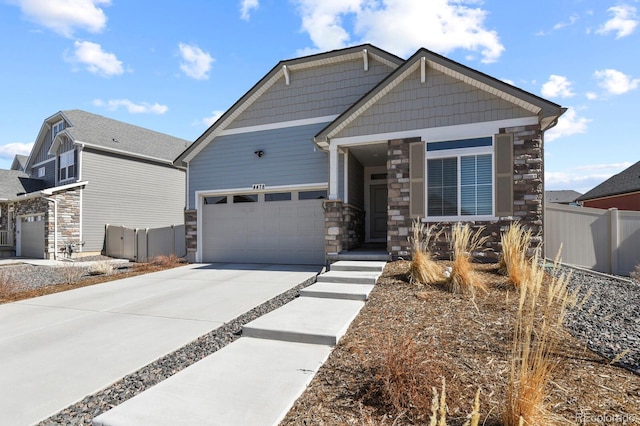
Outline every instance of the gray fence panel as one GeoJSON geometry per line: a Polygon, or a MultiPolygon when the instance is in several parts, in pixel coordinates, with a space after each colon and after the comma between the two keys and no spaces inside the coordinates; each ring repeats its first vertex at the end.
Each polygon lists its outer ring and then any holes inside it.
{"type": "Polygon", "coordinates": [[[545,234],[544,239],[545,256],[553,259],[562,245],[561,259],[563,263],[588,268],[599,272],[628,275],[640,261],[640,212],[609,210],[563,205],[548,203],[545,210],[545,234]]]}
{"type": "Polygon", "coordinates": [[[624,275],[628,275],[634,270],[636,265],[640,264],[640,212],[630,211],[618,211],[618,233],[619,237],[618,242],[617,253],[618,273],[624,275]]]}
{"type": "Polygon", "coordinates": [[[186,256],[185,226],[181,225],[151,229],[135,229],[118,226],[106,225],[105,250],[107,256],[143,262],[158,256],[169,256],[174,255],[178,257],[182,257],[186,256]]]}

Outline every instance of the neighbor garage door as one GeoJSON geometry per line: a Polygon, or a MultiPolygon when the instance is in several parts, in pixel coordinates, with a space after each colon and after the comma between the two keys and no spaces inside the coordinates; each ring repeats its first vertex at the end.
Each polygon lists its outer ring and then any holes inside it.
{"type": "Polygon", "coordinates": [[[205,197],[202,212],[202,256],[204,262],[284,263],[299,264],[324,264],[324,218],[322,204],[322,198],[326,197],[326,191],[294,192],[230,195],[205,197]]]}
{"type": "Polygon", "coordinates": [[[21,256],[40,259],[44,257],[44,223],[43,216],[31,216],[29,217],[21,218],[20,238],[21,246],[21,256]]]}

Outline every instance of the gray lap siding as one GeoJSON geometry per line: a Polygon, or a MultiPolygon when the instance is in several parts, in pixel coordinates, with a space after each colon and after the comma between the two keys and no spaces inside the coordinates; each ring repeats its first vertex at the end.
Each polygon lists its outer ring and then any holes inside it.
{"type": "Polygon", "coordinates": [[[184,217],[185,172],[169,166],[164,166],[123,157],[113,156],[85,150],[82,154],[83,181],[89,181],[82,194],[82,238],[85,243],[84,252],[101,251],[103,244],[105,223],[132,227],[160,227],[183,223],[184,217]]]}
{"type": "Polygon", "coordinates": [[[254,184],[265,184],[267,189],[274,186],[323,183],[328,181],[328,155],[316,148],[312,141],[313,136],[324,127],[325,123],[219,136],[211,143],[193,160],[189,164],[189,199],[188,208],[196,208],[195,195],[197,191],[221,190],[233,188],[250,188],[254,184]],[[261,149],[265,154],[259,157],[254,153],[261,149]]]}

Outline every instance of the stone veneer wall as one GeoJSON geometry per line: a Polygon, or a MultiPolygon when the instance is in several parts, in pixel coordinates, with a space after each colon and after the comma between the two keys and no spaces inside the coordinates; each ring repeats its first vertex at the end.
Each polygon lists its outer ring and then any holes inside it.
{"type": "MultiPolygon", "coordinates": [[[[513,168],[514,190],[513,216],[501,217],[495,221],[468,221],[473,228],[485,227],[483,235],[490,236],[485,249],[476,255],[492,261],[497,259],[501,252],[501,233],[505,231],[512,222],[518,220],[534,234],[530,247],[530,255],[541,245],[543,229],[543,202],[544,198],[543,175],[543,144],[542,133],[539,125],[532,125],[500,129],[500,133],[514,133],[514,164],[513,168]]],[[[409,143],[419,141],[419,139],[389,140],[388,147],[388,177],[389,197],[388,248],[394,258],[410,256],[410,246],[407,240],[407,233],[412,225],[409,215],[409,143]]],[[[449,242],[447,237],[443,236],[440,240],[435,242],[432,248],[437,256],[447,259],[450,255],[449,242]]],[[[435,226],[435,230],[444,229],[448,234],[455,222],[440,222],[426,224],[435,226]]]]}
{"type": "Polygon", "coordinates": [[[185,210],[184,214],[185,220],[185,235],[186,253],[186,257],[187,261],[191,262],[195,262],[196,253],[197,249],[197,210],[192,209],[190,210],[185,210]]]}
{"type": "Polygon", "coordinates": [[[325,221],[325,254],[336,254],[342,251],[356,248],[361,246],[364,241],[365,213],[361,208],[349,204],[345,204],[340,200],[325,200],[323,205],[325,221]]]}
{"type": "MultiPolygon", "coordinates": [[[[67,244],[77,244],[75,251],[82,251],[80,225],[80,212],[81,188],[77,187],[69,190],[56,193],[49,197],[57,201],[57,205],[58,254],[60,254],[60,250],[67,244]]],[[[45,249],[51,259],[55,250],[54,233],[55,228],[54,211],[54,204],[48,201],[48,222],[47,220],[48,233],[45,229],[45,249]]]]}
{"type": "Polygon", "coordinates": [[[363,243],[365,238],[365,213],[363,209],[350,204],[345,204],[343,207],[343,213],[345,233],[343,235],[343,249],[348,250],[360,247],[363,243]]]}
{"type": "MultiPolygon", "coordinates": [[[[81,243],[80,234],[80,212],[81,188],[78,187],[56,193],[48,197],[57,201],[58,207],[57,222],[58,232],[57,236],[58,250],[58,254],[60,254],[60,250],[65,244],[74,243],[81,243]]],[[[55,210],[54,203],[47,200],[41,197],[36,197],[14,202],[14,217],[16,221],[22,216],[44,214],[44,257],[50,259],[54,258],[55,254],[55,210]]],[[[15,232],[16,227],[14,227],[14,242],[16,237],[15,232]]],[[[81,250],[80,246],[77,250],[81,250]]]]}

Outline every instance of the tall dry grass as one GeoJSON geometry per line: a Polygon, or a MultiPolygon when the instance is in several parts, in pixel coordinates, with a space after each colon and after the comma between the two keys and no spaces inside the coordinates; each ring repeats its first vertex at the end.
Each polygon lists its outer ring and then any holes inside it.
{"type": "Polygon", "coordinates": [[[10,297],[13,293],[17,291],[17,284],[15,280],[11,274],[6,271],[2,270],[0,273],[0,300],[4,300],[6,298],[10,297]]]}
{"type": "Polygon", "coordinates": [[[426,285],[444,281],[444,274],[442,268],[437,264],[433,258],[429,248],[432,242],[440,237],[441,231],[433,233],[433,226],[428,227],[419,220],[412,221],[411,233],[408,239],[411,245],[412,251],[412,258],[409,270],[409,280],[411,284],[426,285]]]}
{"type": "Polygon", "coordinates": [[[476,289],[481,289],[486,290],[484,284],[478,280],[472,266],[473,257],[473,253],[481,249],[483,245],[487,242],[489,236],[482,236],[485,227],[480,227],[474,231],[467,223],[463,225],[459,223],[452,228],[450,245],[453,255],[453,260],[452,269],[450,275],[446,281],[446,285],[449,290],[454,293],[475,295],[476,289]]]}
{"type": "Polygon", "coordinates": [[[547,388],[557,361],[552,355],[558,344],[558,332],[562,329],[567,306],[576,304],[576,297],[568,292],[567,285],[570,276],[556,273],[545,282],[545,272],[536,253],[533,258],[520,289],[518,309],[510,354],[510,374],[505,407],[502,417],[505,426],[538,425],[553,425],[564,424],[563,419],[551,413],[544,404],[548,395],[547,388]]]}
{"type": "Polygon", "coordinates": [[[508,229],[501,234],[502,250],[499,263],[499,271],[508,277],[509,281],[517,288],[521,287],[528,274],[528,270],[530,267],[530,259],[528,253],[532,237],[532,233],[530,229],[526,229],[520,222],[516,221],[510,225],[508,229]]]}

